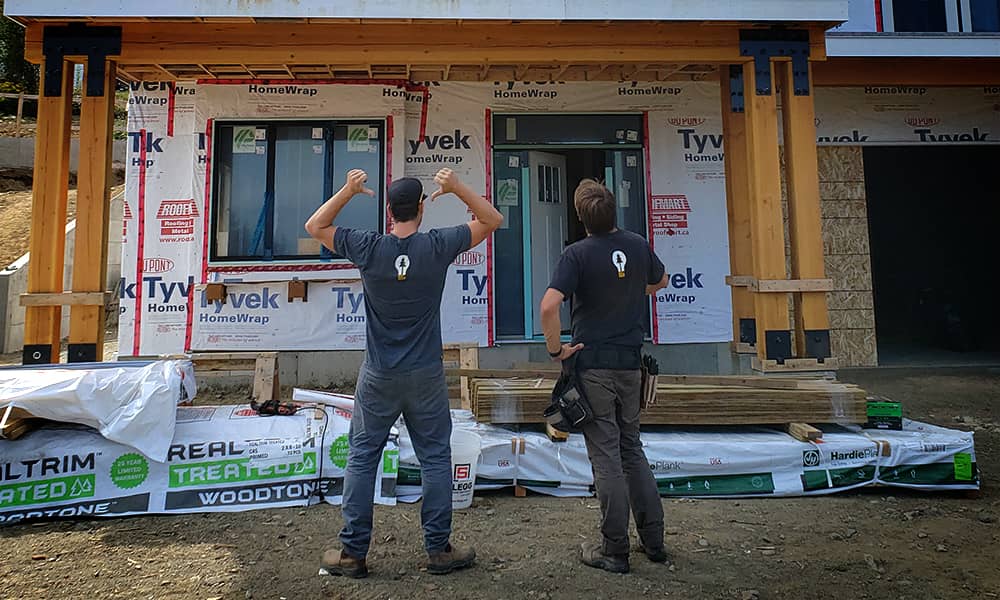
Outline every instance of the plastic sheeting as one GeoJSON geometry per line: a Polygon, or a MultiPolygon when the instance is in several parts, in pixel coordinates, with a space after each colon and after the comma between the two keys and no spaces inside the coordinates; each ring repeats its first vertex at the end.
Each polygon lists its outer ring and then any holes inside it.
{"type": "MultiPolygon", "coordinates": [[[[643,447],[662,496],[715,497],[766,497],[820,495],[877,484],[929,490],[978,489],[980,483],[972,433],[947,429],[905,419],[902,431],[867,430],[856,427],[826,426],[822,443],[803,443],[780,431],[761,427],[701,428],[660,428],[642,433],[643,447]]],[[[588,496],[592,494],[593,477],[582,434],[571,435],[566,442],[552,442],[543,433],[527,432],[519,433],[499,427],[475,422],[468,411],[453,411],[454,426],[476,432],[483,442],[475,489],[486,490],[519,485],[536,492],[557,496],[588,496]]],[[[400,467],[398,491],[401,501],[412,501],[419,498],[419,465],[405,430],[400,435],[400,467]]]]}
{"type": "Polygon", "coordinates": [[[155,461],[164,462],[174,433],[176,408],[180,401],[195,398],[196,388],[193,367],[189,361],[155,361],[157,362],[88,363],[47,367],[22,367],[0,370],[0,406],[11,404],[41,418],[62,422],[86,425],[97,430],[108,440],[134,448],[155,461]]]}

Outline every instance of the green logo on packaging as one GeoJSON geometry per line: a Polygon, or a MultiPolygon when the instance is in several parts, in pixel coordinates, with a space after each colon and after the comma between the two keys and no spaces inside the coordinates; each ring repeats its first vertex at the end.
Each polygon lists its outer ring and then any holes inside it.
{"type": "Polygon", "coordinates": [[[51,504],[81,498],[94,497],[95,476],[91,474],[81,475],[55,478],[0,486],[0,508],[41,504],[51,504]]]}
{"type": "Polygon", "coordinates": [[[390,474],[397,473],[398,469],[399,453],[398,449],[386,450],[383,455],[383,474],[390,474]]]}
{"type": "Polygon", "coordinates": [[[112,465],[110,471],[110,477],[113,483],[120,489],[131,489],[137,487],[146,481],[149,474],[149,464],[145,457],[136,453],[127,453],[116,459],[112,465]]]}
{"type": "Polygon", "coordinates": [[[349,449],[349,440],[348,435],[341,435],[332,443],[330,451],[330,460],[338,467],[342,469],[346,468],[349,449]]]}

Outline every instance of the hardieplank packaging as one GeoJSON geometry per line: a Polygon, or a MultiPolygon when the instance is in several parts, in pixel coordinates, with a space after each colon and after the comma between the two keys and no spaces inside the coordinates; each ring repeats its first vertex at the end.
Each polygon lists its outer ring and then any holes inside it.
{"type": "MultiPolygon", "coordinates": [[[[350,413],[340,408],[307,409],[292,417],[261,417],[246,405],[178,408],[175,435],[165,462],[156,462],[126,446],[109,441],[90,429],[74,428],[42,429],[16,441],[0,442],[0,525],[42,519],[126,515],[154,513],[228,512],[270,507],[304,506],[322,501],[332,504],[341,503],[350,413]]],[[[376,483],[375,502],[395,505],[395,486],[398,450],[391,440],[386,447],[376,483]]]]}
{"type": "Polygon", "coordinates": [[[870,398],[866,403],[867,423],[864,427],[874,429],[897,430],[902,430],[902,412],[901,403],[881,398],[873,399],[870,398]]]}
{"type": "MultiPolygon", "coordinates": [[[[825,426],[823,443],[800,442],[782,431],[761,427],[751,427],[687,430],[663,427],[641,433],[644,449],[661,496],[716,497],[772,497],[828,494],[876,484],[933,490],[978,489],[980,484],[972,433],[946,429],[904,419],[901,431],[872,431],[854,427],[825,426]]],[[[487,490],[519,485],[539,493],[558,496],[591,496],[593,475],[582,436],[574,433],[566,442],[553,443],[542,433],[518,433],[500,427],[476,423],[468,411],[453,411],[454,428],[468,428],[482,438],[482,453],[476,479],[476,490],[487,490]]],[[[406,433],[400,436],[399,499],[413,501],[420,495],[420,469],[406,433]]]]}

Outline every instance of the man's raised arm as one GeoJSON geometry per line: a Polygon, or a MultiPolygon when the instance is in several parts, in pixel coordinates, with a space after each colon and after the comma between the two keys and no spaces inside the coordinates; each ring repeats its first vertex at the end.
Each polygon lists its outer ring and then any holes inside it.
{"type": "Polygon", "coordinates": [[[347,175],[347,179],[343,187],[315,211],[305,224],[305,228],[311,237],[319,241],[323,245],[335,253],[334,242],[334,236],[337,229],[333,222],[347,203],[356,195],[362,193],[374,197],[376,192],[365,187],[368,176],[363,170],[353,169],[347,175]]]}
{"type": "Polygon", "coordinates": [[[471,248],[479,245],[486,237],[499,228],[503,221],[503,215],[488,201],[482,196],[474,192],[458,178],[452,170],[447,168],[439,170],[434,179],[440,188],[430,196],[432,201],[441,195],[448,193],[454,193],[466,204],[477,219],[468,223],[471,233],[471,248]]]}

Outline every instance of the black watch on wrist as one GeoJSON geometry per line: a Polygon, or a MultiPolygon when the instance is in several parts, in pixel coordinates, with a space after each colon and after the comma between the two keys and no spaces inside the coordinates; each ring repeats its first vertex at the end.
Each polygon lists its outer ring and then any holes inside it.
{"type": "Polygon", "coordinates": [[[549,351],[549,356],[553,358],[557,357],[561,355],[563,351],[562,346],[558,351],[554,352],[549,351]]]}

